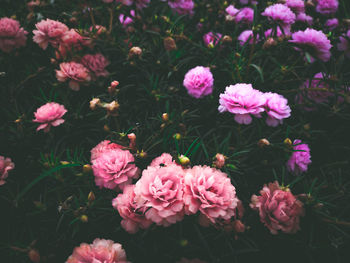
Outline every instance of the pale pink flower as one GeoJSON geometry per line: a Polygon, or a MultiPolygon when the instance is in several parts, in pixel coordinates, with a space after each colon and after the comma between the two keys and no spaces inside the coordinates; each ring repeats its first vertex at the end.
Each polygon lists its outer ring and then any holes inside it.
{"type": "Polygon", "coordinates": [[[283,123],[283,119],[290,117],[290,114],[291,110],[288,104],[288,100],[281,95],[280,95],[276,93],[267,92],[269,93],[264,93],[264,94],[266,101],[265,106],[265,110],[268,116],[266,120],[267,125],[274,127],[278,126],[278,125],[283,123]]]}
{"type": "Polygon", "coordinates": [[[234,21],[237,23],[252,24],[254,17],[254,11],[253,9],[248,7],[243,7],[245,8],[240,9],[236,14],[234,18],[234,21]]]}
{"type": "Polygon", "coordinates": [[[283,26],[289,26],[295,22],[296,16],[292,10],[287,6],[282,4],[275,4],[266,8],[262,14],[262,15],[268,17],[270,21],[271,20],[278,23],[283,26]]]}
{"type": "Polygon", "coordinates": [[[239,11],[239,9],[237,9],[233,6],[235,5],[229,5],[225,10],[225,12],[231,17],[227,20],[233,20],[236,15],[239,11]]]}
{"type": "Polygon", "coordinates": [[[161,156],[157,157],[151,162],[150,166],[155,167],[170,166],[168,165],[176,164],[172,156],[168,153],[163,153],[161,156]]]}
{"type": "Polygon", "coordinates": [[[238,200],[235,189],[227,175],[219,170],[205,166],[195,166],[191,169],[187,169],[184,178],[184,195],[185,211],[188,215],[197,213],[198,211],[213,224],[217,223],[221,220],[230,220],[235,214],[235,210],[237,206],[238,200]]]}
{"type": "Polygon", "coordinates": [[[168,4],[174,11],[180,15],[185,15],[183,14],[191,15],[194,13],[193,8],[194,10],[194,4],[193,0],[168,0],[168,4]]]}
{"type": "Polygon", "coordinates": [[[327,37],[322,31],[318,31],[314,29],[308,28],[304,31],[298,31],[292,34],[292,40],[288,41],[295,44],[299,47],[298,50],[305,49],[309,52],[312,57],[316,57],[321,60],[325,62],[329,61],[331,54],[330,50],[332,46],[329,39],[327,37]]]}
{"type": "Polygon", "coordinates": [[[80,246],[75,248],[72,255],[67,259],[66,263],[128,263],[126,258],[126,254],[124,249],[123,249],[121,244],[115,243],[111,240],[100,239],[96,238],[92,244],[88,244],[84,243],[80,244],[80,246]]]}
{"type": "Polygon", "coordinates": [[[127,185],[131,184],[132,180],[138,178],[140,171],[134,164],[135,160],[133,155],[127,150],[123,150],[119,148],[103,151],[96,159],[91,160],[93,172],[95,177],[95,182],[97,186],[116,190],[122,189],[127,185]]]}
{"type": "Polygon", "coordinates": [[[173,164],[165,166],[150,166],[142,172],[142,176],[138,181],[134,190],[136,195],[140,197],[139,201],[147,207],[149,208],[145,214],[146,218],[156,223],[157,225],[168,226],[182,220],[184,215],[183,206],[183,180],[184,172],[181,166],[173,164]]]}
{"type": "Polygon", "coordinates": [[[132,234],[136,233],[140,228],[145,229],[149,227],[153,222],[145,218],[145,212],[149,209],[140,202],[134,192],[135,185],[128,185],[124,187],[123,193],[118,195],[115,199],[112,200],[112,204],[115,209],[117,209],[120,215],[123,219],[121,222],[121,226],[128,232],[132,234]]]}
{"type": "Polygon", "coordinates": [[[49,42],[53,47],[57,48],[62,39],[63,35],[69,30],[67,26],[61,22],[49,19],[47,19],[39,22],[35,25],[37,30],[33,30],[34,35],[33,40],[35,42],[43,49],[45,50],[48,46],[49,42]]]}
{"type": "Polygon", "coordinates": [[[68,80],[69,80],[69,86],[72,90],[77,91],[80,89],[80,84],[85,84],[85,83],[90,81],[91,77],[88,69],[83,65],[79,63],[73,61],[71,62],[64,62],[60,64],[60,70],[56,70],[56,77],[59,82],[64,82],[68,80]]]}
{"type": "Polygon", "coordinates": [[[297,13],[296,20],[297,21],[308,24],[310,27],[313,23],[313,17],[308,15],[305,13],[299,13],[298,15],[297,13]]]}
{"type": "Polygon", "coordinates": [[[9,18],[5,17],[0,19],[0,50],[7,53],[11,52],[14,49],[16,49],[26,45],[26,41],[27,39],[26,35],[29,33],[22,28],[21,29],[19,22],[16,20],[9,18]]]}
{"type": "MultiPolygon", "coordinates": [[[[248,42],[249,45],[252,45],[254,42],[254,34],[252,30],[246,30],[242,32],[238,37],[239,44],[242,46],[248,42]]],[[[256,35],[255,38],[255,43],[257,43],[259,39],[259,35],[256,35]]]]}
{"type": "Polygon", "coordinates": [[[61,42],[58,49],[60,56],[65,57],[67,53],[72,51],[73,50],[78,51],[76,50],[80,50],[85,46],[90,46],[91,48],[92,42],[91,38],[82,36],[82,35],[78,33],[76,29],[71,29],[68,31],[66,31],[62,37],[61,42]]]}
{"type": "Polygon", "coordinates": [[[54,102],[50,102],[38,108],[37,110],[34,114],[35,118],[33,122],[41,123],[37,129],[37,131],[44,129],[44,132],[48,132],[53,125],[55,127],[61,125],[66,120],[62,119],[62,117],[67,111],[63,105],[54,102]]]}
{"type": "Polygon", "coordinates": [[[222,154],[221,153],[217,153],[215,157],[214,166],[220,169],[225,165],[225,163],[226,157],[222,154]]]}
{"type": "Polygon", "coordinates": [[[339,3],[338,0],[317,0],[316,11],[322,14],[327,15],[333,14],[337,12],[339,3]]]}
{"type": "Polygon", "coordinates": [[[121,145],[114,143],[108,140],[103,140],[105,141],[102,141],[91,150],[91,162],[99,157],[103,153],[110,150],[120,149],[124,149],[125,147],[121,145]]]}
{"type": "Polygon", "coordinates": [[[301,13],[305,13],[305,4],[304,0],[286,0],[285,5],[288,7],[297,14],[301,13]]]}
{"type": "Polygon", "coordinates": [[[238,84],[229,86],[225,88],[225,93],[220,94],[220,98],[219,101],[220,105],[218,109],[220,113],[227,111],[235,115],[235,121],[241,124],[250,124],[252,121],[251,115],[256,117],[260,117],[260,114],[264,111],[264,107],[266,100],[262,92],[254,89],[251,84],[239,83],[238,84]]]}
{"type": "Polygon", "coordinates": [[[102,77],[106,77],[110,74],[109,73],[105,68],[111,63],[100,53],[98,53],[94,55],[88,54],[83,56],[81,62],[84,66],[88,69],[97,77],[102,76],[102,77]]]}
{"type": "Polygon", "coordinates": [[[195,98],[202,98],[205,96],[210,95],[213,91],[213,87],[214,79],[209,67],[198,66],[194,68],[193,68],[187,72],[183,81],[183,84],[187,90],[188,94],[195,98]]]}
{"type": "Polygon", "coordinates": [[[348,30],[345,36],[340,36],[339,41],[341,42],[337,44],[337,47],[339,51],[344,51],[347,58],[348,57],[350,60],[350,30],[348,30]]]}
{"type": "Polygon", "coordinates": [[[94,34],[99,35],[106,32],[107,31],[106,27],[105,27],[101,25],[97,25],[93,26],[90,26],[89,31],[91,33],[96,33],[94,34]]]}
{"type": "Polygon", "coordinates": [[[296,175],[300,175],[302,173],[307,171],[309,165],[312,161],[311,160],[310,149],[308,145],[307,144],[303,144],[302,145],[301,140],[298,139],[293,141],[293,152],[290,158],[287,163],[287,167],[289,171],[290,171],[296,175]]]}
{"type": "Polygon", "coordinates": [[[291,234],[297,232],[300,228],[299,224],[300,216],[303,216],[304,214],[303,204],[293,195],[289,189],[282,190],[277,181],[276,182],[265,185],[260,192],[260,196],[253,195],[251,198],[251,202],[250,207],[255,210],[259,212],[261,222],[269,229],[272,234],[277,234],[280,229],[282,232],[291,234]]]}
{"type": "Polygon", "coordinates": [[[222,37],[222,34],[218,33],[209,32],[203,36],[203,39],[205,46],[209,47],[213,47],[217,45],[222,37]]]}
{"type": "Polygon", "coordinates": [[[0,156],[0,186],[5,184],[6,182],[5,180],[7,179],[9,171],[14,169],[15,167],[15,165],[10,158],[5,158],[4,156],[0,156]]]}

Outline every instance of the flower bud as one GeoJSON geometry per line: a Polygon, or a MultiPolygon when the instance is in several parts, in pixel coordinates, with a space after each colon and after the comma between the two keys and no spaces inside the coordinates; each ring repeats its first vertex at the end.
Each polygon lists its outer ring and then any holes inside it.
{"type": "Polygon", "coordinates": [[[107,114],[113,116],[117,116],[118,114],[118,110],[120,105],[119,104],[117,101],[113,101],[110,103],[108,103],[103,106],[107,109],[107,114]]]}
{"type": "Polygon", "coordinates": [[[163,122],[168,122],[169,121],[169,117],[168,113],[164,113],[163,112],[162,117],[163,122]]]}
{"type": "Polygon", "coordinates": [[[292,142],[291,139],[287,138],[284,140],[284,144],[288,146],[292,146],[292,142]]]}
{"type": "Polygon", "coordinates": [[[91,191],[90,192],[88,195],[88,200],[89,202],[93,202],[96,198],[94,193],[91,191]]]}
{"type": "Polygon", "coordinates": [[[215,157],[216,160],[213,162],[214,166],[220,169],[221,168],[225,165],[225,161],[227,157],[222,154],[218,153],[217,153],[215,157]]]}
{"type": "Polygon", "coordinates": [[[135,150],[136,148],[136,135],[133,133],[131,133],[127,135],[128,139],[130,140],[129,147],[131,150],[135,150]]]}
{"type": "Polygon", "coordinates": [[[143,159],[147,157],[147,153],[142,150],[140,150],[142,151],[138,153],[138,156],[142,159],[143,159]]]}
{"type": "Polygon", "coordinates": [[[115,88],[119,85],[119,81],[115,81],[117,80],[113,81],[112,81],[110,85],[111,87],[115,88]]]}
{"type": "Polygon", "coordinates": [[[99,98],[93,98],[90,102],[90,108],[91,110],[95,110],[96,108],[96,106],[100,106],[101,104],[101,102],[99,98]]]}
{"type": "Polygon", "coordinates": [[[139,47],[133,47],[129,50],[129,54],[128,56],[129,58],[138,57],[142,55],[142,49],[139,47]]]}
{"type": "Polygon", "coordinates": [[[92,168],[90,164],[85,164],[83,167],[83,173],[90,173],[92,170],[92,168]]]}
{"type": "Polygon", "coordinates": [[[181,164],[182,165],[188,165],[190,163],[190,159],[187,157],[183,155],[181,155],[178,157],[181,164]]]}
{"type": "Polygon", "coordinates": [[[106,123],[103,127],[104,131],[106,132],[110,132],[110,129],[108,125],[106,123]]]}
{"type": "Polygon", "coordinates": [[[39,252],[35,249],[30,249],[28,253],[28,256],[31,261],[31,262],[35,263],[39,263],[40,261],[40,256],[39,252]]]}
{"type": "Polygon", "coordinates": [[[260,139],[257,144],[258,144],[259,147],[262,148],[270,145],[270,142],[265,138],[261,139],[260,139]]]}
{"type": "Polygon", "coordinates": [[[232,222],[233,226],[233,230],[237,233],[243,233],[245,230],[245,226],[240,220],[236,220],[232,222]]]}
{"type": "Polygon", "coordinates": [[[85,215],[81,215],[80,218],[80,219],[83,223],[87,223],[88,221],[88,216],[84,214],[85,215]]]}
{"type": "Polygon", "coordinates": [[[168,51],[176,50],[177,48],[175,40],[171,37],[167,37],[163,40],[164,48],[168,51]]]}
{"type": "Polygon", "coordinates": [[[277,42],[271,37],[269,38],[265,41],[263,45],[263,49],[267,49],[273,46],[276,46],[277,44],[277,42]]]}
{"type": "Polygon", "coordinates": [[[226,35],[225,35],[222,40],[224,42],[222,43],[228,44],[232,43],[232,38],[230,36],[226,35]]]}
{"type": "Polygon", "coordinates": [[[175,133],[177,134],[174,134],[173,138],[177,140],[180,140],[181,138],[181,134],[179,133],[175,133]]]}

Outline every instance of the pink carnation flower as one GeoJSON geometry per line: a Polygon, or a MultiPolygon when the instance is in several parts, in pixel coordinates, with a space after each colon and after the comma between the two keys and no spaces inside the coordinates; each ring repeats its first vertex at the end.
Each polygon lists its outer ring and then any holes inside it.
{"type": "MultiPolygon", "coordinates": [[[[244,44],[248,42],[248,44],[252,45],[254,42],[254,35],[252,30],[246,30],[242,32],[238,37],[239,44],[242,46],[244,46],[244,44]]],[[[256,35],[255,43],[257,43],[259,39],[259,35],[256,35]]]]}
{"type": "Polygon", "coordinates": [[[241,9],[236,13],[234,21],[235,20],[236,23],[239,23],[252,24],[254,17],[254,11],[253,9],[248,7],[245,7],[241,9]]]}
{"type": "Polygon", "coordinates": [[[184,172],[181,166],[175,165],[169,165],[162,167],[158,167],[150,166],[142,172],[142,178],[136,183],[135,194],[140,197],[139,201],[147,207],[149,208],[145,214],[146,218],[156,223],[157,225],[168,226],[182,220],[184,215],[183,208],[183,180],[184,172]]]}
{"type": "Polygon", "coordinates": [[[318,31],[314,29],[307,28],[305,31],[298,31],[292,34],[292,40],[288,41],[294,43],[299,47],[302,49],[306,49],[309,53],[310,51],[311,56],[316,57],[325,62],[329,61],[331,54],[330,50],[332,46],[329,39],[327,37],[322,31],[318,31]]]}
{"type": "Polygon", "coordinates": [[[348,57],[350,60],[350,30],[348,30],[346,34],[346,36],[340,36],[339,41],[341,42],[337,44],[337,47],[339,51],[344,51],[347,58],[348,57]]]}
{"type": "Polygon", "coordinates": [[[296,21],[303,22],[301,23],[305,23],[311,26],[313,23],[313,17],[310,16],[304,13],[299,13],[296,17],[296,21]]]}
{"type": "Polygon", "coordinates": [[[285,5],[288,7],[297,14],[301,13],[305,13],[305,4],[304,0],[286,0],[285,5]]]}
{"type": "Polygon", "coordinates": [[[26,45],[26,41],[27,39],[26,35],[29,33],[22,28],[21,29],[19,22],[16,20],[9,18],[5,17],[0,19],[0,50],[7,53],[11,52],[14,49],[16,49],[26,45]]]}
{"type": "Polygon", "coordinates": [[[124,249],[123,249],[121,244],[115,243],[111,240],[100,239],[96,238],[92,244],[88,244],[84,243],[80,244],[80,246],[75,248],[72,255],[67,259],[66,263],[128,263],[126,258],[126,254],[124,249]]]}
{"type": "Polygon", "coordinates": [[[316,11],[324,15],[328,15],[333,14],[337,12],[339,3],[338,0],[317,0],[316,11]]]}
{"type": "Polygon", "coordinates": [[[339,22],[337,18],[332,18],[334,19],[329,19],[325,22],[325,26],[331,31],[335,29],[339,26],[339,22]]]}
{"type": "Polygon", "coordinates": [[[219,170],[205,166],[194,166],[193,168],[186,171],[184,181],[184,195],[185,211],[188,215],[197,213],[199,211],[212,223],[217,223],[221,220],[228,220],[234,216],[238,201],[235,189],[227,175],[219,170]]]}
{"type": "Polygon", "coordinates": [[[237,9],[233,6],[235,5],[229,5],[225,10],[226,13],[233,19],[239,11],[239,9],[237,9]]]}
{"type": "Polygon", "coordinates": [[[104,140],[94,147],[91,151],[91,162],[99,157],[100,157],[100,155],[107,151],[111,150],[120,149],[124,149],[124,147],[123,146],[112,142],[108,140],[104,140]]]}
{"type": "Polygon", "coordinates": [[[64,82],[68,80],[70,80],[69,82],[69,86],[72,90],[77,91],[80,89],[80,84],[83,84],[90,81],[91,79],[91,75],[90,77],[89,71],[85,66],[79,63],[75,62],[71,61],[73,62],[64,62],[60,64],[60,70],[56,70],[56,77],[59,82],[64,82]]]}
{"type": "Polygon", "coordinates": [[[307,171],[308,167],[308,166],[311,162],[310,147],[306,144],[301,144],[301,140],[298,139],[293,141],[293,152],[290,158],[287,163],[287,167],[289,171],[293,172],[295,175],[299,175],[302,173],[307,171]]]}
{"type": "Polygon", "coordinates": [[[62,117],[67,111],[64,106],[54,102],[50,102],[38,108],[36,112],[34,114],[35,118],[33,122],[41,123],[37,129],[37,131],[44,129],[44,132],[49,132],[51,125],[55,127],[61,125],[66,120],[62,119],[62,117]]]}
{"type": "Polygon", "coordinates": [[[262,14],[264,16],[268,17],[269,19],[274,21],[278,23],[283,26],[289,26],[295,22],[296,16],[292,10],[287,6],[282,4],[275,4],[266,8],[262,14]]]}
{"type": "Polygon", "coordinates": [[[193,10],[194,8],[194,4],[193,0],[168,0],[168,5],[176,12],[180,15],[188,14],[189,15],[193,15],[194,11],[193,10]]]}
{"type": "Polygon", "coordinates": [[[88,69],[97,77],[102,76],[102,77],[106,77],[110,74],[109,73],[105,68],[111,63],[100,53],[98,53],[94,55],[88,54],[83,56],[81,62],[84,66],[88,69]]]}
{"type": "Polygon", "coordinates": [[[188,94],[195,98],[202,98],[205,96],[210,95],[213,91],[213,85],[214,81],[212,73],[211,73],[209,68],[201,66],[196,66],[198,67],[193,68],[187,72],[183,81],[183,84],[187,90],[188,94]]]}
{"type": "Polygon", "coordinates": [[[67,26],[61,22],[49,19],[47,19],[39,22],[35,25],[37,29],[38,30],[33,30],[34,35],[33,40],[35,42],[43,49],[45,50],[48,46],[49,42],[53,47],[57,48],[62,39],[63,35],[69,30],[67,26]]]}
{"type": "Polygon", "coordinates": [[[219,101],[220,105],[218,109],[220,113],[227,111],[235,115],[235,121],[241,124],[250,124],[252,121],[250,114],[260,118],[260,113],[264,111],[264,107],[266,100],[264,96],[260,91],[253,89],[252,84],[239,83],[237,84],[226,87],[225,93],[220,94],[220,98],[219,101]]]}
{"type": "Polygon", "coordinates": [[[5,180],[7,179],[9,171],[14,169],[15,167],[15,165],[10,158],[5,158],[4,156],[0,156],[0,186],[5,184],[6,182],[5,180]]]}
{"type": "Polygon", "coordinates": [[[134,192],[135,185],[128,185],[124,187],[123,193],[118,195],[115,199],[112,200],[112,204],[115,209],[117,209],[120,215],[123,219],[121,222],[121,226],[128,232],[132,234],[136,233],[140,229],[138,228],[144,229],[148,228],[152,223],[152,221],[146,219],[145,214],[147,207],[140,203],[137,197],[134,192]]]}
{"type": "Polygon", "coordinates": [[[222,34],[218,33],[209,32],[203,36],[203,39],[205,46],[209,47],[213,47],[217,45],[222,37],[222,34]]]}
{"type": "Polygon", "coordinates": [[[150,165],[152,167],[159,167],[172,165],[177,163],[174,161],[172,156],[168,153],[163,153],[161,156],[154,158],[150,165]]]}
{"type": "Polygon", "coordinates": [[[65,32],[63,36],[62,37],[61,42],[58,49],[60,56],[66,57],[67,53],[72,51],[73,50],[77,51],[78,50],[82,50],[83,46],[90,46],[92,45],[92,41],[90,38],[86,37],[83,36],[76,31],[76,29],[72,29],[66,32],[65,32]]]}
{"type": "Polygon", "coordinates": [[[282,232],[291,234],[296,232],[300,229],[299,225],[300,217],[304,215],[303,204],[293,195],[289,189],[283,190],[280,188],[278,182],[266,184],[260,192],[260,196],[253,195],[251,198],[251,202],[250,207],[255,210],[259,212],[261,222],[269,229],[272,234],[277,234],[280,229],[282,232]]]}
{"type": "Polygon", "coordinates": [[[265,106],[265,110],[268,116],[266,120],[267,125],[270,126],[275,127],[283,123],[283,119],[290,117],[291,108],[288,105],[288,100],[281,95],[280,95],[276,93],[267,92],[269,93],[264,93],[266,100],[265,106]]]}
{"type": "Polygon", "coordinates": [[[113,149],[102,152],[97,158],[92,160],[92,167],[95,178],[95,182],[97,186],[116,190],[122,189],[127,185],[131,184],[132,180],[138,178],[140,172],[139,168],[136,167],[134,163],[135,160],[133,155],[128,150],[124,150],[117,148],[112,145],[113,149]]]}

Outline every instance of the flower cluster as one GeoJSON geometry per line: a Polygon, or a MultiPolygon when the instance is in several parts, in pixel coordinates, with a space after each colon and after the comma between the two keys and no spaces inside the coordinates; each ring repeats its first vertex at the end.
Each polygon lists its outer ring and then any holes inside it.
{"type": "Polygon", "coordinates": [[[9,171],[14,169],[15,168],[15,164],[12,162],[11,158],[5,158],[4,156],[0,156],[0,186],[5,184],[6,182],[5,180],[7,179],[9,171]]]}

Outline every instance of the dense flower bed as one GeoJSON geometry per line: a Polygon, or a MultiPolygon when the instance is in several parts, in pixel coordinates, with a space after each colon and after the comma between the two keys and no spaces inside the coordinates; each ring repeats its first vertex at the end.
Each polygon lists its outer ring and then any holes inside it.
{"type": "Polygon", "coordinates": [[[349,206],[350,106],[350,6],[347,1],[329,0],[234,1],[204,0],[91,0],[77,1],[40,0],[30,1],[4,0],[0,9],[0,119],[0,195],[7,227],[0,236],[0,251],[5,253],[6,262],[35,262],[100,263],[133,262],[231,262],[272,261],[327,262],[348,257],[350,214],[349,206]]]}

